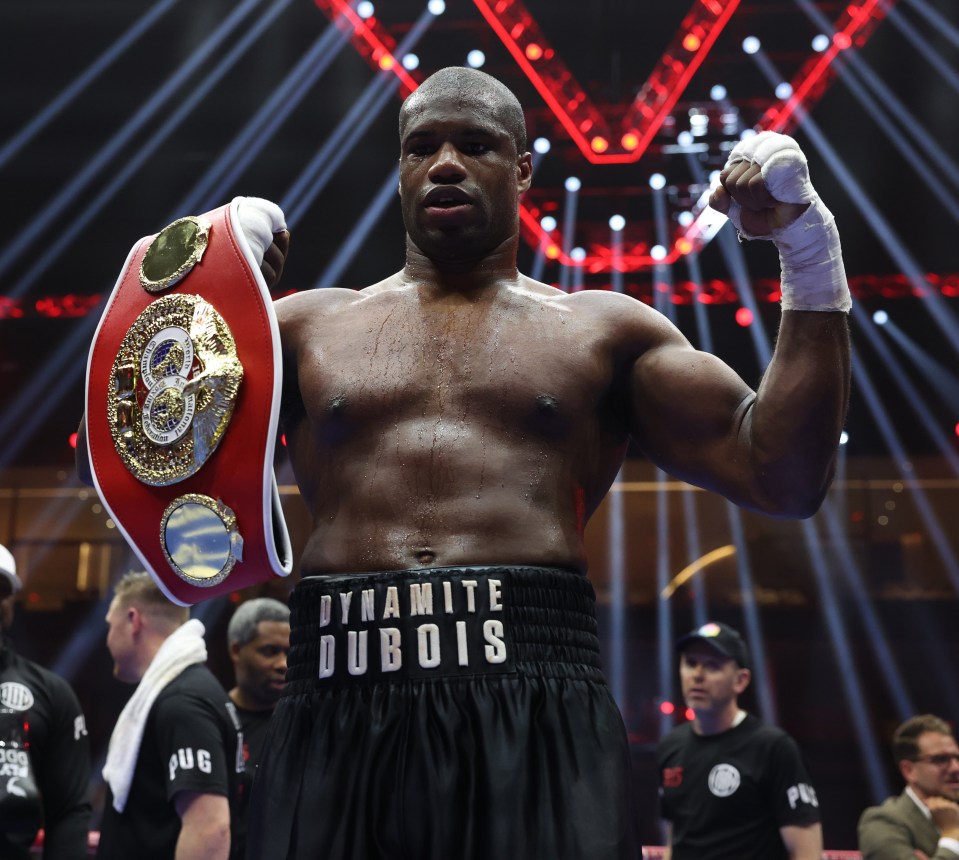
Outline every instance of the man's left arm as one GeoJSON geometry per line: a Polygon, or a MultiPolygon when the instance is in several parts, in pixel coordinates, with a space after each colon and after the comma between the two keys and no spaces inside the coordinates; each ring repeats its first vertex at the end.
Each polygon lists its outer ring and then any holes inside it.
{"type": "Polygon", "coordinates": [[[90,767],[90,751],[85,721],[75,694],[65,681],[59,680],[50,689],[53,712],[50,716],[49,732],[42,750],[38,750],[37,781],[42,797],[44,820],[44,860],[79,860],[86,857],[91,810],[88,794],[90,767]]]}
{"type": "Polygon", "coordinates": [[[174,802],[176,811],[181,820],[181,828],[176,847],[175,860],[227,860],[230,849],[230,809],[226,796],[189,791],[181,791],[175,795],[174,802]]]}
{"type": "Polygon", "coordinates": [[[781,837],[788,853],[789,860],[821,860],[823,849],[822,831],[819,822],[807,825],[787,825],[780,828],[781,837]]]}
{"type": "Polygon", "coordinates": [[[635,418],[640,444],[663,469],[724,495],[739,504],[774,515],[809,516],[818,509],[834,474],[839,438],[846,415],[850,385],[850,349],[847,314],[851,304],[834,220],[809,183],[805,158],[792,139],[765,132],[736,147],[709,203],[728,215],[742,236],[772,240],[779,250],[783,299],[781,325],[772,358],[756,393],[717,357],[692,350],[685,341],[668,340],[642,357],[634,370],[635,418]]]}

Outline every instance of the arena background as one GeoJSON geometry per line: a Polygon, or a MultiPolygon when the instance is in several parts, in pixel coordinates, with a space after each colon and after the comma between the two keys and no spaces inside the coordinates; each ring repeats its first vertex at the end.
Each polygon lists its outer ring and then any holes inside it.
{"type": "MultiPolygon", "coordinates": [[[[661,733],[683,718],[670,642],[706,616],[733,623],[748,636],[758,660],[747,706],[792,732],[806,752],[822,803],[827,847],[851,850],[860,809],[901,788],[887,749],[892,729],[905,716],[926,710],[956,720],[959,570],[956,523],[959,480],[956,294],[959,290],[959,14],[954,0],[859,0],[853,4],[804,0],[498,0],[380,0],[348,6],[338,0],[86,0],[33,0],[0,6],[0,71],[5,82],[0,147],[0,540],[15,553],[25,581],[12,634],[17,649],[64,674],[79,692],[100,763],[114,719],[130,691],[112,680],[103,620],[111,583],[136,563],[92,492],[77,481],[72,466],[87,350],[104,300],[132,243],[182,215],[206,211],[238,194],[264,196],[283,204],[294,237],[290,260],[278,293],[333,285],[360,288],[400,268],[404,246],[396,188],[396,112],[403,94],[434,69],[473,60],[509,84],[522,99],[535,152],[534,186],[524,201],[521,269],[564,289],[617,289],[669,313],[694,344],[719,353],[753,385],[759,380],[778,321],[777,260],[772,247],[738,245],[730,227],[701,210],[710,179],[744,129],[773,128],[795,134],[807,153],[816,188],[838,218],[853,294],[854,390],[839,476],[823,510],[808,522],[780,521],[743,512],[659,473],[635,451],[589,529],[590,574],[600,597],[604,658],[632,740],[645,842],[659,843],[652,751],[661,733]]],[[[230,683],[223,634],[233,601],[247,592],[201,604],[215,670],[230,683]]],[[[297,552],[310,526],[280,447],[275,464],[297,552]]],[[[256,590],[285,597],[297,576],[256,590]]]]}

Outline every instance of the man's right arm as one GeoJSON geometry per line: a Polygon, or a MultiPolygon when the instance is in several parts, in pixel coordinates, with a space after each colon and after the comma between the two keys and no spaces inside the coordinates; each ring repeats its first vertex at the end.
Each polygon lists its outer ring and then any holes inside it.
{"type": "Polygon", "coordinates": [[[672,826],[670,821],[665,820],[662,822],[665,839],[665,847],[663,855],[663,860],[671,860],[672,852],[672,826]]]}
{"type": "Polygon", "coordinates": [[[183,791],[176,794],[174,800],[176,810],[181,820],[181,828],[176,847],[175,860],[227,860],[230,848],[230,811],[226,796],[189,791],[183,791]]]}
{"type": "MultiPolygon", "coordinates": [[[[925,860],[926,856],[916,848],[913,834],[905,822],[888,814],[887,810],[882,807],[874,807],[866,810],[861,817],[858,826],[858,847],[864,860],[925,860]]],[[[929,860],[956,860],[956,855],[944,848],[938,848],[929,860]]]]}

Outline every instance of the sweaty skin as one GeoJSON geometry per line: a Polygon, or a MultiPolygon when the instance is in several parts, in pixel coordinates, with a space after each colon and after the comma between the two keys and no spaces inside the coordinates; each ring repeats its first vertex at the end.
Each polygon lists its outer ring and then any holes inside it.
{"type": "MultiPolygon", "coordinates": [[[[557,565],[585,573],[583,529],[618,473],[631,434],[650,459],[672,474],[720,492],[740,504],[777,515],[808,516],[818,507],[829,484],[848,395],[848,337],[844,313],[785,312],[775,357],[757,394],[718,358],[695,350],[666,318],[629,297],[602,291],[567,294],[517,273],[518,198],[530,183],[530,154],[518,153],[494,99],[440,92],[408,105],[401,126],[400,193],[408,240],[405,269],[364,290],[313,290],[276,302],[284,356],[283,422],[295,474],[314,523],[302,560],[303,575],[469,564],[557,565]]],[[[739,169],[718,204],[755,186],[755,177],[739,169]]],[[[268,264],[279,277],[289,236],[280,234],[268,264]]],[[[803,207],[787,211],[772,200],[773,218],[794,217],[803,207]]]]}

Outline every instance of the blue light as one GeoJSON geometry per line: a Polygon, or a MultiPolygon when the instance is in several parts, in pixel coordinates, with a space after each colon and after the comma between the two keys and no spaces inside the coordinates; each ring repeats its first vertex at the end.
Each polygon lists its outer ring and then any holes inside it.
{"type": "Polygon", "coordinates": [[[434,16],[438,16],[444,13],[446,9],[446,5],[444,0],[430,0],[427,7],[428,11],[434,16]]]}
{"type": "Polygon", "coordinates": [[[882,310],[878,310],[873,313],[872,317],[873,321],[876,325],[885,325],[888,321],[888,315],[886,311],[882,310]]]}
{"type": "Polygon", "coordinates": [[[625,218],[621,215],[616,214],[610,217],[609,222],[610,228],[615,232],[619,232],[623,230],[625,226],[625,218]]]}
{"type": "Polygon", "coordinates": [[[551,147],[550,141],[542,137],[534,139],[533,145],[534,151],[540,154],[545,154],[549,152],[551,147]]]}
{"type": "Polygon", "coordinates": [[[749,36],[744,39],[742,43],[742,48],[744,52],[751,55],[757,53],[761,47],[761,42],[756,36],[749,36]]]}
{"type": "Polygon", "coordinates": [[[578,192],[581,187],[581,181],[577,177],[571,176],[566,179],[564,185],[566,191],[573,193],[578,192]]]}
{"type": "Polygon", "coordinates": [[[661,173],[653,173],[649,179],[649,184],[652,189],[656,190],[660,190],[664,188],[666,183],[666,179],[661,173]]]}
{"type": "Polygon", "coordinates": [[[550,232],[556,229],[557,225],[556,219],[551,216],[545,216],[541,219],[540,224],[543,230],[547,232],[550,232]]]}
{"type": "Polygon", "coordinates": [[[420,61],[417,55],[410,52],[403,57],[402,62],[403,67],[409,70],[414,70],[419,67],[420,61]]]}
{"type": "Polygon", "coordinates": [[[361,0],[361,2],[357,4],[356,9],[357,14],[363,19],[367,19],[373,16],[375,11],[374,4],[368,0],[361,0]]]}
{"type": "Polygon", "coordinates": [[[710,98],[715,101],[723,101],[727,96],[727,90],[725,86],[716,84],[710,89],[710,98]]]}
{"type": "Polygon", "coordinates": [[[812,39],[811,44],[812,49],[817,53],[821,53],[827,50],[830,44],[830,40],[828,36],[824,34],[818,34],[812,39]]]}
{"type": "Polygon", "coordinates": [[[485,64],[486,60],[484,52],[478,49],[472,49],[467,56],[467,64],[473,68],[480,68],[485,64]]]}

